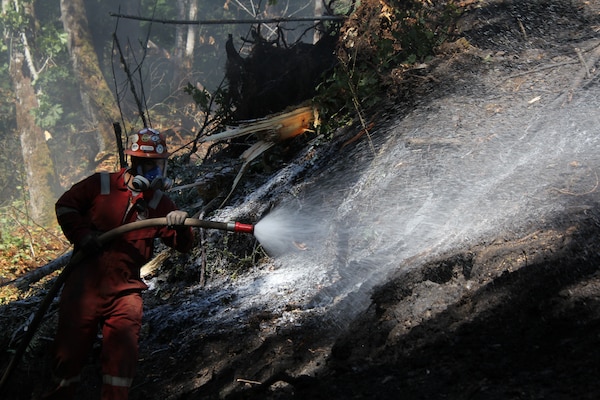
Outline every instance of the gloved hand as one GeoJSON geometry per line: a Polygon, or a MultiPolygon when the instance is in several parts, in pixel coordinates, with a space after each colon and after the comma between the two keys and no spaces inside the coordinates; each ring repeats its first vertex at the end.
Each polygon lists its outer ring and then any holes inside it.
{"type": "Polygon", "coordinates": [[[167,225],[170,227],[183,226],[183,225],[185,221],[188,217],[188,213],[184,211],[180,210],[175,210],[170,212],[166,215],[167,225]]]}
{"type": "Polygon", "coordinates": [[[81,250],[88,254],[94,254],[100,252],[102,249],[102,244],[98,237],[98,234],[94,232],[90,232],[79,242],[79,246],[81,250]]]}

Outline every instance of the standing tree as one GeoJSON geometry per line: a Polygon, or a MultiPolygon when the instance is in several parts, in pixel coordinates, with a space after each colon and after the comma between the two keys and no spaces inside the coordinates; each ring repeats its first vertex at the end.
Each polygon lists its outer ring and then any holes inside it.
{"type": "MultiPolygon", "coordinates": [[[[180,24],[175,26],[175,40],[173,50],[174,63],[172,63],[173,71],[172,81],[170,85],[173,91],[181,90],[185,85],[185,80],[189,78],[189,74],[192,70],[195,44],[196,44],[196,37],[198,30],[198,26],[194,24],[184,25],[180,24]]],[[[193,21],[197,19],[198,13],[198,5],[197,0],[177,0],[176,4],[177,16],[178,20],[188,20],[193,21]]]]}
{"type": "Polygon", "coordinates": [[[36,21],[32,3],[26,3],[19,0],[2,0],[2,17],[4,24],[3,40],[11,50],[10,59],[10,75],[15,96],[16,124],[20,139],[29,196],[29,209],[32,219],[42,225],[49,225],[54,219],[54,210],[53,205],[58,184],[58,180],[43,130],[37,125],[32,111],[38,108],[38,102],[32,80],[39,76],[32,53],[30,42],[35,37],[36,21]]]}
{"type": "MultiPolygon", "coordinates": [[[[192,67],[194,54],[194,50],[196,41],[196,37],[198,33],[198,25],[192,24],[187,26],[187,35],[184,56],[183,62],[185,67],[187,71],[191,71],[192,67]]],[[[189,0],[189,6],[188,19],[192,21],[196,20],[198,17],[198,5],[197,0],[189,0]]]]}
{"type": "Polygon", "coordinates": [[[97,55],[94,48],[88,25],[88,21],[83,0],[61,0],[60,4],[62,21],[65,31],[68,35],[68,47],[73,68],[75,72],[79,83],[81,100],[88,120],[88,127],[86,131],[94,133],[98,149],[96,160],[99,160],[108,154],[115,152],[111,148],[114,141],[113,122],[118,120],[119,112],[113,95],[100,68],[97,55]]]}

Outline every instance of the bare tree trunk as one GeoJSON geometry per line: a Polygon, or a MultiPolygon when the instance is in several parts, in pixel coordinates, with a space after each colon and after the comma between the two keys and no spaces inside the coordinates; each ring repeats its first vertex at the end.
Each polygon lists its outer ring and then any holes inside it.
{"type": "MultiPolygon", "coordinates": [[[[6,45],[12,47],[9,70],[16,99],[15,103],[17,130],[19,134],[29,197],[28,205],[30,217],[40,225],[49,226],[54,220],[54,203],[59,187],[57,176],[47,143],[42,130],[36,123],[32,110],[38,108],[38,101],[33,86],[31,77],[38,75],[30,53],[27,35],[33,33],[21,27],[20,32],[4,31],[4,38],[6,45]]],[[[23,8],[19,1],[10,2],[2,0],[2,13],[6,14],[13,5],[15,11],[29,17],[35,22],[35,17],[32,3],[23,8]]],[[[34,29],[35,23],[29,28],[34,29]]]]}
{"type": "MultiPolygon", "coordinates": [[[[198,30],[198,25],[192,24],[188,25],[185,51],[184,56],[184,65],[186,72],[191,70],[193,63],[194,49],[195,45],[195,41],[198,30]]],[[[189,0],[189,9],[188,18],[191,22],[197,20],[198,8],[197,0],[189,0]]]]}
{"type": "MultiPolygon", "coordinates": [[[[175,41],[173,54],[172,71],[172,79],[170,83],[170,90],[173,92],[180,91],[183,86],[183,82],[190,71],[192,67],[196,34],[199,26],[192,24],[186,26],[180,24],[175,27],[175,41]]],[[[177,14],[179,19],[197,20],[198,7],[197,0],[177,0],[177,14]]]]}
{"type": "Polygon", "coordinates": [[[65,31],[68,35],[68,46],[74,71],[77,76],[80,88],[80,95],[89,125],[85,131],[91,133],[96,141],[98,148],[97,160],[109,153],[115,153],[113,126],[113,122],[118,120],[119,114],[115,99],[103,75],[99,65],[98,58],[94,50],[83,0],[61,0],[60,3],[62,20],[65,31]]]}
{"type": "Polygon", "coordinates": [[[54,203],[59,186],[51,156],[42,129],[36,125],[34,117],[30,111],[38,107],[38,102],[30,78],[23,73],[24,59],[21,55],[13,55],[11,62],[11,75],[17,100],[16,105],[16,117],[17,125],[20,135],[21,146],[25,169],[27,176],[27,182],[29,197],[29,208],[32,219],[42,226],[49,226],[54,220],[54,203]]]}
{"type": "MultiPolygon", "coordinates": [[[[175,28],[175,44],[173,53],[174,57],[174,63],[172,63],[173,73],[171,84],[171,90],[178,86],[182,76],[183,64],[185,45],[185,37],[186,27],[183,25],[177,25],[175,28]]],[[[177,0],[177,12],[178,18],[185,19],[188,0],[177,0]]]]}
{"type": "MultiPolygon", "coordinates": [[[[323,26],[322,22],[319,22],[315,28],[313,36],[313,44],[317,43],[321,38],[322,34],[322,30],[323,26]]],[[[323,4],[323,0],[313,0],[315,1],[314,8],[314,14],[315,16],[319,16],[323,15],[323,11],[324,9],[323,4]]]]}

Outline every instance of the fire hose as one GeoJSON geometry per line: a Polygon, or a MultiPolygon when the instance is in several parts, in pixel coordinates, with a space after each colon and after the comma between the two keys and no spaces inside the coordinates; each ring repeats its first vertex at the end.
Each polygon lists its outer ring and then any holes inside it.
{"type": "MultiPolygon", "coordinates": [[[[26,350],[40,324],[47,310],[69,275],[73,268],[87,256],[84,252],[80,250],[72,256],[47,293],[26,329],[24,335],[6,369],[0,381],[0,393],[2,393],[7,382],[26,350]]],[[[181,226],[187,226],[241,233],[254,233],[254,225],[235,222],[219,222],[203,220],[192,218],[187,218],[181,226]]],[[[168,225],[165,217],[137,221],[135,222],[123,225],[100,235],[98,239],[103,245],[123,234],[132,231],[152,227],[168,225]]]]}

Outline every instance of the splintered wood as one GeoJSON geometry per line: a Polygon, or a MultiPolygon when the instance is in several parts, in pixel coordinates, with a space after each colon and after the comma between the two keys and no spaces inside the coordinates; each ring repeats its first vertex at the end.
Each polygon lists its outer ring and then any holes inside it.
{"type": "Polygon", "coordinates": [[[288,112],[253,120],[243,121],[237,126],[220,133],[204,137],[201,142],[221,141],[254,133],[258,136],[260,140],[274,142],[274,143],[289,139],[311,130],[310,128],[315,119],[316,110],[310,107],[302,107],[288,112]]]}
{"type": "Polygon", "coordinates": [[[227,202],[234,191],[243,175],[252,161],[264,153],[276,144],[283,141],[288,140],[311,130],[312,126],[316,125],[318,118],[318,114],[316,110],[311,107],[302,107],[291,111],[270,116],[264,118],[246,121],[241,122],[238,126],[216,134],[205,137],[202,141],[205,142],[226,140],[251,134],[255,134],[259,140],[244,152],[240,157],[242,164],[225,199],[220,206],[221,207],[227,202]]]}

